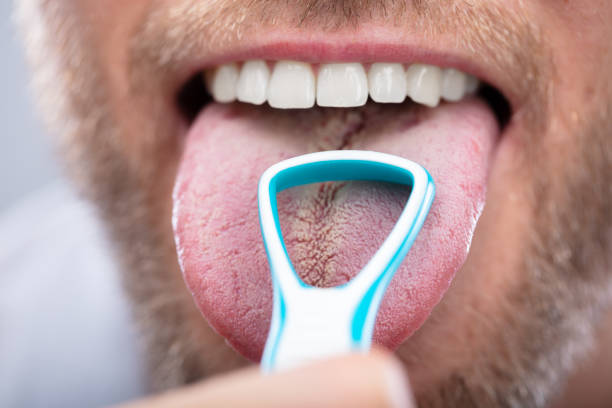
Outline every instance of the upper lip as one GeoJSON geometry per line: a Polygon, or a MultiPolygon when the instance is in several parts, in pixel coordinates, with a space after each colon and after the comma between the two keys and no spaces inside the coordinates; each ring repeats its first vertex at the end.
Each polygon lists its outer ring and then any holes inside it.
{"type": "Polygon", "coordinates": [[[343,8],[317,6],[316,10],[304,10],[307,4],[281,3],[271,9],[269,2],[253,2],[241,7],[229,2],[182,2],[163,3],[147,11],[133,31],[128,53],[129,79],[136,92],[150,88],[153,79],[158,94],[171,104],[175,103],[177,95],[191,77],[199,71],[229,61],[242,61],[254,58],[269,60],[288,59],[310,62],[401,62],[407,64],[416,62],[454,68],[475,76],[501,93],[507,102],[513,115],[537,101],[542,104],[545,94],[541,88],[542,78],[551,68],[550,58],[537,32],[528,22],[527,10],[517,10],[504,4],[490,3],[464,4],[460,2],[452,8],[434,1],[421,8],[409,6],[398,7],[398,15],[387,14],[392,9],[368,9],[364,6],[351,6],[362,13],[342,17],[343,8]],[[325,22],[339,22],[333,26],[325,22]],[[305,20],[295,17],[306,16],[305,20]]]}
{"type": "Polygon", "coordinates": [[[261,59],[273,61],[280,60],[294,60],[314,63],[331,62],[362,62],[366,63],[377,62],[423,63],[438,66],[442,68],[454,68],[475,76],[488,85],[499,91],[509,105],[509,113],[514,112],[520,98],[515,92],[516,88],[497,79],[505,76],[497,76],[494,71],[460,53],[455,53],[440,49],[418,47],[407,43],[389,42],[361,42],[355,39],[341,39],[333,41],[313,38],[306,40],[296,38],[279,41],[273,35],[270,40],[253,43],[246,41],[237,43],[234,47],[215,54],[199,55],[192,55],[190,59],[186,61],[181,72],[177,75],[176,88],[180,90],[188,79],[208,68],[229,62],[256,59],[261,59]]]}
{"type": "Polygon", "coordinates": [[[176,95],[189,79],[205,69],[228,62],[261,59],[272,61],[281,60],[294,60],[314,63],[331,62],[361,62],[365,63],[380,62],[421,63],[434,65],[444,68],[454,68],[474,76],[499,91],[508,102],[513,113],[517,110],[523,97],[518,92],[518,88],[509,83],[507,75],[496,72],[495,68],[486,65],[486,58],[476,59],[458,49],[450,50],[441,45],[433,45],[423,46],[409,39],[399,41],[390,39],[378,38],[374,41],[362,39],[368,34],[347,36],[335,35],[333,39],[326,35],[315,34],[306,39],[287,35],[281,40],[274,32],[266,38],[255,40],[244,39],[235,43],[231,46],[209,52],[193,53],[186,57],[171,76],[170,89],[176,95]]]}

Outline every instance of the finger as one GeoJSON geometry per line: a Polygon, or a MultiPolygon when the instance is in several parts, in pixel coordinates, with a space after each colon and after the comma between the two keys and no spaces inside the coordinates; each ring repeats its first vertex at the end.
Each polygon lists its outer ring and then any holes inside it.
{"type": "Polygon", "coordinates": [[[153,408],[248,407],[325,407],[389,407],[408,408],[415,407],[407,378],[399,362],[387,353],[376,351],[366,355],[352,355],[316,363],[278,374],[262,375],[258,370],[253,368],[226,375],[156,397],[126,406],[123,408],[153,408]]]}

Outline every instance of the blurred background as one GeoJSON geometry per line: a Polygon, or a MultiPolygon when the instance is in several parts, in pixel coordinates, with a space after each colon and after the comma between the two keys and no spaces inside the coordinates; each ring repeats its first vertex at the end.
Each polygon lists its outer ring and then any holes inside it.
{"type": "Polygon", "coordinates": [[[0,140],[0,213],[31,192],[58,178],[58,169],[51,156],[51,150],[28,95],[27,87],[28,75],[23,58],[23,54],[11,20],[12,1],[2,1],[0,5],[0,39],[0,53],[2,60],[0,67],[0,88],[2,92],[0,99],[0,118],[3,128],[0,140]]]}
{"type": "Polygon", "coordinates": [[[37,113],[28,88],[28,70],[12,18],[13,1],[0,1],[0,50],[2,61],[0,68],[0,118],[2,125],[0,140],[0,407],[101,407],[138,397],[144,393],[144,380],[137,334],[133,327],[128,305],[122,291],[117,267],[91,206],[76,197],[64,180],[53,156],[51,144],[37,113]]]}

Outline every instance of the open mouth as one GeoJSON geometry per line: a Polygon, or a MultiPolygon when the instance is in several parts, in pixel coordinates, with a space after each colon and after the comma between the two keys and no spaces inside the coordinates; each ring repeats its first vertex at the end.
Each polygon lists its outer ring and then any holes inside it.
{"type": "MultiPolygon", "coordinates": [[[[175,185],[173,222],[179,259],[188,287],[207,322],[244,356],[257,361],[263,351],[272,309],[272,290],[266,256],[259,230],[256,199],[258,178],[267,167],[283,159],[314,151],[340,149],[372,150],[400,155],[428,168],[436,183],[437,197],[418,239],[390,284],[377,317],[373,341],[394,350],[422,325],[449,287],[450,282],[465,261],[477,221],[485,204],[486,187],[493,155],[513,112],[509,101],[499,90],[458,67],[434,64],[429,61],[368,60],[360,62],[301,61],[296,59],[277,59],[265,54],[201,67],[183,85],[177,95],[178,105],[188,126],[183,156],[175,185]]],[[[403,187],[378,183],[349,182],[320,184],[288,190],[277,197],[285,244],[296,269],[306,283],[317,286],[335,286],[346,282],[359,272],[386,237],[410,193],[403,187]]]]}

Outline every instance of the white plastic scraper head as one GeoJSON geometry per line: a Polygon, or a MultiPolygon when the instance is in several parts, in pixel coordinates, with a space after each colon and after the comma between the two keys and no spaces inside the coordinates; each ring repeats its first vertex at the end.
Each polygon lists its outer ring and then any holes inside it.
{"type": "Polygon", "coordinates": [[[274,297],[272,321],[262,360],[262,369],[267,372],[289,367],[311,360],[348,352],[369,350],[377,311],[387,286],[418,234],[430,209],[435,193],[435,186],[429,173],[421,166],[406,159],[391,155],[368,151],[327,151],[300,156],[277,163],[264,172],[259,182],[258,199],[260,223],[271,271],[274,297]],[[291,187],[318,182],[349,180],[370,180],[404,184],[411,187],[411,194],[395,226],[380,248],[358,275],[345,285],[329,288],[315,288],[304,283],[294,270],[283,241],[277,210],[276,196],[278,192],[291,187]]]}

